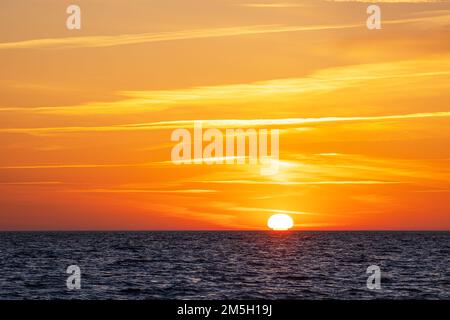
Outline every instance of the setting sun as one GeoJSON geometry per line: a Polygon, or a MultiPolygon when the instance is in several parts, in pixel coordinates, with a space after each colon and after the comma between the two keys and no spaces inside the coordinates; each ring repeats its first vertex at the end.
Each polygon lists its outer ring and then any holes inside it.
{"type": "Polygon", "coordinates": [[[287,230],[293,227],[294,223],[293,224],[293,220],[289,215],[283,214],[276,214],[271,216],[268,220],[268,227],[274,230],[281,231],[287,230]]]}

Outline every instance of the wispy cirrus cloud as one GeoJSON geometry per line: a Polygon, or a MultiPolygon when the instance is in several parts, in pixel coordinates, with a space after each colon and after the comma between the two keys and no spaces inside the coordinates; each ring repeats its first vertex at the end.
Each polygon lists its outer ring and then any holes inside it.
{"type": "MultiPolygon", "coordinates": [[[[365,22],[360,22],[362,23],[317,25],[278,25],[280,24],[242,26],[185,30],[153,33],[125,34],[106,36],[90,36],[76,37],[54,38],[42,38],[0,43],[0,50],[5,49],[40,49],[51,48],[62,49],[85,48],[100,48],[159,42],[202,39],[267,34],[294,32],[320,31],[346,29],[365,27],[365,22]]],[[[444,12],[441,14],[414,18],[387,20],[383,21],[383,25],[390,25],[412,23],[449,21],[450,17],[448,13],[444,12]]],[[[287,4],[278,4],[278,6],[287,6],[287,4]]],[[[256,4],[256,6],[260,6],[264,4],[256,4]]],[[[277,4],[265,4],[273,6],[277,4]]]]}
{"type": "Polygon", "coordinates": [[[248,3],[240,4],[238,5],[243,7],[258,8],[286,8],[299,7],[303,7],[307,6],[307,4],[301,3],[278,2],[272,2],[270,3],[248,3]]]}
{"type": "MultiPolygon", "coordinates": [[[[252,3],[239,4],[240,6],[256,8],[283,8],[300,7],[304,7],[309,5],[305,3],[285,2],[256,2],[252,3]]],[[[413,4],[418,3],[442,3],[449,2],[449,0],[324,0],[330,2],[352,2],[373,3],[373,4],[380,3],[409,3],[413,4]]]]}
{"type": "Polygon", "coordinates": [[[61,49],[80,48],[96,48],[120,46],[127,45],[180,40],[188,40],[240,36],[262,34],[291,32],[328,30],[354,28],[361,25],[353,24],[342,24],[338,25],[322,25],[300,26],[266,25],[260,25],[216,28],[153,33],[130,34],[107,36],[86,36],[82,37],[50,38],[37,39],[0,43],[0,49],[22,49],[45,48],[57,48],[61,49]]]}
{"type": "Polygon", "coordinates": [[[321,215],[318,213],[307,212],[301,211],[297,211],[278,209],[258,208],[253,207],[249,207],[235,206],[236,207],[231,207],[226,209],[229,210],[243,212],[256,212],[277,213],[293,214],[297,215],[321,215]]]}
{"type": "MultiPolygon", "coordinates": [[[[436,117],[450,117],[450,112],[444,112],[420,113],[396,115],[372,116],[335,117],[303,118],[264,119],[250,119],[242,120],[232,119],[204,120],[198,121],[205,127],[224,127],[228,128],[233,127],[249,127],[272,126],[292,126],[318,123],[335,122],[362,121],[376,121],[391,120],[412,119],[436,117]]],[[[189,127],[193,126],[196,120],[181,120],[177,121],[168,121],[155,123],[132,125],[136,127],[144,127],[156,125],[159,129],[164,128],[167,124],[168,128],[189,127]]]]}
{"type": "Polygon", "coordinates": [[[0,182],[0,187],[1,185],[10,186],[37,186],[41,185],[43,186],[60,185],[63,183],[59,181],[9,181],[7,182],[0,182]]]}
{"type": "Polygon", "coordinates": [[[172,190],[140,189],[127,189],[105,188],[94,188],[92,189],[89,188],[85,189],[78,189],[62,190],[66,192],[87,193],[144,193],[167,194],[195,194],[214,193],[218,191],[209,189],[186,189],[172,190]]]}
{"type": "Polygon", "coordinates": [[[369,82],[382,80],[391,81],[409,81],[413,79],[423,79],[450,75],[450,64],[448,56],[427,60],[410,60],[339,67],[323,69],[304,77],[267,80],[248,83],[231,84],[175,89],[171,90],[125,91],[116,93],[123,99],[111,102],[93,102],[79,105],[47,107],[12,107],[0,108],[0,112],[18,112],[69,115],[120,114],[129,114],[158,111],[179,107],[184,107],[188,104],[198,106],[213,106],[217,104],[242,103],[258,103],[270,101],[274,103],[291,99],[295,95],[311,93],[324,93],[346,88],[355,87],[369,82]]]}
{"type": "Polygon", "coordinates": [[[450,2],[447,0],[327,0],[325,1],[332,2],[354,2],[373,3],[437,3],[450,2]]]}
{"type": "Polygon", "coordinates": [[[128,163],[106,164],[72,164],[44,164],[22,165],[0,166],[0,169],[78,169],[101,168],[111,168],[132,167],[145,167],[150,166],[155,164],[153,163],[128,163]]]}
{"type": "Polygon", "coordinates": [[[391,184],[398,184],[403,182],[391,181],[362,180],[345,180],[323,181],[273,181],[249,180],[206,180],[202,181],[196,181],[200,183],[213,184],[232,184],[267,185],[291,186],[312,185],[368,185],[391,184]]]}
{"type": "Polygon", "coordinates": [[[248,119],[244,120],[236,119],[191,120],[180,120],[121,125],[101,126],[71,127],[53,127],[31,128],[4,128],[0,129],[0,133],[15,133],[36,134],[69,133],[92,132],[141,131],[169,129],[184,128],[189,128],[193,127],[195,122],[201,122],[204,128],[212,127],[215,128],[237,128],[269,126],[277,126],[278,128],[291,126],[326,123],[337,122],[357,122],[372,121],[395,120],[421,119],[428,118],[445,118],[450,117],[450,111],[438,112],[374,116],[335,117],[303,118],[258,119],[248,119]]]}
{"type": "Polygon", "coordinates": [[[121,125],[101,126],[71,127],[53,127],[31,128],[4,128],[0,129],[0,133],[14,133],[37,134],[71,133],[92,132],[141,131],[184,128],[192,128],[195,122],[200,122],[204,128],[212,127],[213,128],[239,128],[268,126],[277,126],[278,128],[291,126],[338,122],[359,122],[372,121],[395,120],[421,119],[428,118],[445,118],[450,117],[450,111],[440,112],[421,113],[375,116],[332,117],[304,118],[291,118],[269,119],[248,119],[244,120],[236,119],[191,120],[182,120],[142,123],[121,125]]]}

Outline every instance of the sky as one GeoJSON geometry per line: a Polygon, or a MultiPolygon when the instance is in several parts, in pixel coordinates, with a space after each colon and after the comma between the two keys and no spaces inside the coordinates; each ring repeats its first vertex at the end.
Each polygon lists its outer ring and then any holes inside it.
{"type": "Polygon", "coordinates": [[[0,230],[265,230],[268,217],[276,213],[286,213],[293,217],[296,230],[450,230],[450,1],[375,1],[381,7],[382,30],[367,30],[367,6],[374,1],[250,0],[103,0],[75,1],[81,7],[81,30],[68,30],[66,9],[73,1],[17,0],[0,2],[0,230]],[[194,120],[202,120],[204,127],[221,129],[235,128],[280,129],[279,172],[263,177],[256,165],[176,165],[171,162],[171,133],[178,128],[192,128],[194,120]]]}

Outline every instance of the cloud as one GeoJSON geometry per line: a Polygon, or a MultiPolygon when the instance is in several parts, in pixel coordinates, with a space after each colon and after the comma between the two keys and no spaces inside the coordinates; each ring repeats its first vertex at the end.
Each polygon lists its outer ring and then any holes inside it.
{"type": "Polygon", "coordinates": [[[32,186],[39,185],[58,185],[62,184],[62,182],[56,181],[17,181],[15,182],[0,182],[0,185],[8,185],[6,186],[13,185],[21,185],[25,186],[28,185],[32,186]]]}
{"type": "MultiPolygon", "coordinates": [[[[318,123],[339,122],[368,121],[398,120],[409,119],[443,117],[450,117],[450,112],[445,111],[443,112],[419,113],[395,115],[373,116],[331,117],[305,118],[261,119],[247,119],[243,120],[233,119],[209,120],[200,120],[203,126],[203,127],[224,128],[236,127],[237,128],[244,127],[279,126],[292,126],[318,123]]],[[[170,121],[151,123],[130,125],[133,127],[150,128],[155,125],[158,129],[165,128],[191,127],[197,120],[179,120],[177,121],[170,121]]]]}
{"type": "Polygon", "coordinates": [[[78,37],[37,39],[0,43],[0,49],[25,49],[48,48],[70,49],[71,48],[97,48],[149,43],[167,41],[201,39],[263,34],[291,32],[328,30],[354,28],[360,26],[359,24],[343,24],[341,25],[322,25],[300,26],[266,25],[243,26],[190,30],[169,32],[153,33],[131,34],[108,36],[92,36],[78,37]]]}
{"type": "MultiPolygon", "coordinates": [[[[61,49],[84,48],[100,48],[170,41],[189,40],[240,36],[251,35],[280,33],[348,29],[365,27],[365,21],[357,24],[313,25],[300,26],[296,25],[292,26],[275,24],[267,25],[258,25],[214,28],[210,28],[152,33],[126,34],[107,36],[90,36],[58,38],[44,38],[0,43],[0,49],[37,49],[52,48],[61,49]]],[[[386,20],[382,21],[384,25],[395,24],[401,24],[421,22],[436,22],[448,21],[450,16],[447,14],[437,16],[413,18],[408,19],[386,20]]]]}
{"type": "Polygon", "coordinates": [[[74,169],[81,168],[79,169],[88,168],[109,168],[132,167],[144,167],[152,165],[154,163],[132,163],[128,164],[125,163],[121,164],[47,164],[25,165],[1,166],[0,169],[74,169]]]}
{"type": "Polygon", "coordinates": [[[205,180],[203,181],[196,181],[200,183],[221,184],[238,184],[259,185],[257,184],[266,185],[279,185],[283,186],[310,185],[368,185],[391,184],[398,184],[402,182],[390,181],[362,180],[353,180],[319,181],[268,181],[246,180],[205,180]]]}
{"type": "Polygon", "coordinates": [[[430,189],[428,190],[421,190],[415,191],[413,192],[422,193],[450,193],[450,189],[430,189]]]}
{"type": "MultiPolygon", "coordinates": [[[[37,134],[42,134],[94,132],[110,132],[133,131],[142,131],[183,128],[192,128],[195,122],[201,122],[204,128],[236,128],[259,127],[263,126],[268,127],[273,126],[277,126],[277,128],[301,125],[342,122],[354,122],[415,119],[436,118],[445,118],[450,117],[450,111],[444,111],[442,112],[435,112],[406,114],[375,116],[331,117],[303,118],[254,119],[223,119],[201,120],[180,120],[130,124],[121,125],[103,126],[69,127],[53,127],[31,128],[1,128],[0,133],[14,133],[37,134]]],[[[115,164],[104,166],[119,166],[115,164]]],[[[76,166],[85,166],[83,165],[73,165],[76,166]]]]}
{"type": "Polygon", "coordinates": [[[250,3],[238,4],[238,5],[243,7],[258,8],[286,8],[299,7],[303,7],[307,6],[306,4],[294,3],[286,3],[288,2],[283,3],[279,3],[273,2],[275,3],[250,3]]]}
{"type": "Polygon", "coordinates": [[[271,213],[275,214],[280,213],[296,215],[320,216],[335,216],[336,214],[321,213],[313,212],[297,211],[289,210],[277,209],[259,208],[255,207],[251,207],[233,206],[235,207],[230,207],[226,209],[231,211],[246,212],[258,212],[271,213]]]}
{"type": "Polygon", "coordinates": [[[421,3],[444,3],[449,1],[447,0],[327,0],[325,1],[332,2],[355,2],[370,3],[374,4],[379,3],[408,3],[412,4],[421,3]]]}
{"type": "Polygon", "coordinates": [[[409,81],[414,78],[419,80],[434,77],[450,76],[450,60],[447,54],[441,57],[425,60],[410,60],[382,63],[355,65],[323,69],[304,77],[277,79],[247,83],[218,85],[166,90],[134,91],[127,91],[117,92],[123,98],[117,101],[109,102],[95,102],[78,105],[47,107],[22,107],[0,108],[0,112],[18,112],[65,115],[124,114],[132,114],[159,111],[178,107],[182,108],[188,105],[202,107],[211,107],[233,103],[273,103],[288,102],[296,95],[315,93],[331,92],[337,90],[365,85],[370,81],[388,80],[409,81]]]}
{"type": "Polygon", "coordinates": [[[228,208],[228,210],[243,212],[257,212],[278,213],[293,214],[298,215],[321,215],[318,213],[305,212],[277,209],[259,208],[249,207],[245,207],[238,206],[234,207],[228,208]]]}
{"type": "Polygon", "coordinates": [[[65,192],[93,193],[145,193],[168,194],[194,194],[213,193],[217,192],[216,190],[206,189],[192,189],[170,190],[166,190],[144,189],[122,189],[106,188],[101,189],[83,189],[65,190],[65,192]]]}

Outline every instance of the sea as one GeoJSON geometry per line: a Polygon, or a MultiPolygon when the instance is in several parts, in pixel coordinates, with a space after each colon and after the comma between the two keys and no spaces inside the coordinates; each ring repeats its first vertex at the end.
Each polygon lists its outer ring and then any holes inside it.
{"type": "Polygon", "coordinates": [[[450,232],[314,232],[292,231],[284,232],[262,231],[249,232],[227,231],[153,231],[149,232],[0,232],[0,300],[31,299],[116,299],[125,300],[148,299],[271,299],[431,299],[435,300],[450,299],[450,232]],[[79,289],[73,288],[73,273],[66,273],[69,266],[79,267],[79,289]],[[378,276],[380,285],[373,287],[378,276]]]}

